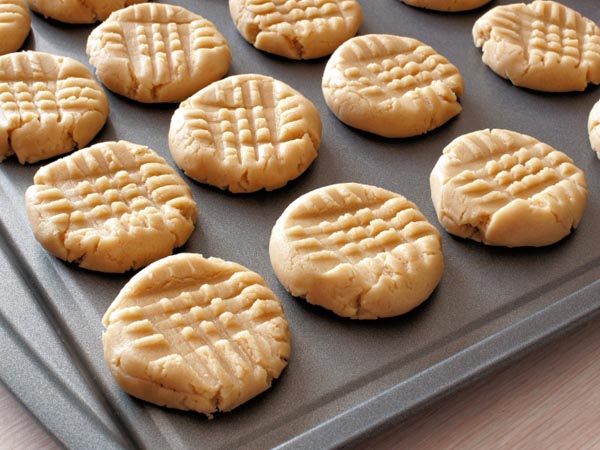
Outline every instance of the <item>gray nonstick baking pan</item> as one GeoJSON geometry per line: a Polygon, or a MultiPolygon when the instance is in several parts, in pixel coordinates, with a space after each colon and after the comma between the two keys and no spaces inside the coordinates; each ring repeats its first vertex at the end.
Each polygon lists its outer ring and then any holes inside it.
{"type": "MultiPolygon", "coordinates": [[[[269,391],[231,412],[208,419],[201,415],[160,408],[133,398],[121,391],[107,370],[102,355],[101,316],[132,274],[112,275],[91,272],[63,262],[48,254],[32,237],[24,207],[24,193],[41,163],[21,167],[13,157],[0,164],[0,340],[0,379],[65,447],[74,449],[145,448],[263,449],[268,448],[319,449],[340,447],[379,430],[566,329],[594,316],[600,308],[600,241],[596,233],[600,219],[600,162],[589,146],[586,117],[600,95],[598,86],[579,93],[549,94],[514,87],[484,65],[470,35],[473,22],[489,8],[510,2],[499,0],[471,12],[452,14],[435,13],[410,7],[397,0],[362,1],[365,19],[359,33],[385,33],[409,36],[424,41],[457,65],[465,79],[466,92],[461,99],[464,111],[442,127],[423,136],[407,139],[385,139],[346,127],[327,109],[320,86],[326,59],[292,62],[256,50],[237,33],[224,0],[173,1],[213,21],[231,44],[233,60],[229,74],[262,73],[287,82],[313,101],[320,111],[324,130],[319,156],[307,172],[278,191],[237,196],[188,180],[200,209],[198,225],[189,242],[179,251],[196,252],[238,262],[261,274],[282,300],[293,337],[292,356],[285,371],[269,391]],[[287,205],[298,196],[320,186],[347,181],[373,184],[402,194],[413,201],[442,232],[446,267],[442,281],[427,302],[403,317],[363,322],[343,319],[288,295],[278,282],[269,264],[268,243],[272,225],[287,205]],[[505,128],[528,134],[568,154],[585,173],[589,187],[588,205],[579,228],[559,243],[543,248],[498,249],[449,236],[438,224],[429,194],[429,173],[444,147],[456,136],[482,128],[505,128]]],[[[109,93],[111,117],[94,142],[123,139],[150,146],[173,164],[166,142],[170,119],[177,105],[143,105],[109,93]]],[[[71,56],[87,64],[84,45],[92,26],[68,26],[33,15],[33,29],[25,48],[71,56]]],[[[563,0],[566,4],[599,23],[600,9],[594,0],[563,0]]]]}

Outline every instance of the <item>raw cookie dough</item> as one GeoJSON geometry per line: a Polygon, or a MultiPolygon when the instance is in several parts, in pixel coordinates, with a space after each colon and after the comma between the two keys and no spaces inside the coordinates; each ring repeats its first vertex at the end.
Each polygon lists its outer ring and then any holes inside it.
{"type": "Polygon", "coordinates": [[[412,38],[389,35],[372,34],[352,38],[340,46],[331,57],[326,66],[322,81],[323,94],[330,109],[340,120],[350,126],[386,137],[407,137],[419,135],[438,127],[459,113],[462,108],[457,98],[464,93],[464,81],[457,68],[432,48],[412,38]]]}
{"type": "Polygon", "coordinates": [[[514,85],[541,91],[554,92],[583,91],[589,83],[600,84],[600,27],[574,10],[554,1],[535,1],[528,4],[523,3],[498,6],[490,10],[475,22],[472,32],[475,45],[483,50],[482,61],[500,76],[510,80],[514,85]]]}
{"type": "Polygon", "coordinates": [[[211,416],[215,412],[231,410],[269,388],[285,367],[290,354],[290,336],[286,319],[280,301],[259,275],[236,263],[184,253],[159,260],[141,271],[128,282],[108,309],[102,321],[106,329],[103,334],[104,355],[109,368],[119,385],[131,395],[159,405],[184,410],[191,410],[211,416]]]}
{"type": "Polygon", "coordinates": [[[395,316],[408,312],[429,297],[441,278],[444,266],[440,233],[427,220],[414,204],[400,195],[374,186],[352,183],[341,183],[320,188],[303,195],[290,204],[277,221],[272,231],[269,250],[272,266],[281,283],[292,295],[303,297],[310,303],[319,305],[341,316],[356,319],[372,319],[395,316]]]}
{"type": "Polygon", "coordinates": [[[413,6],[432,10],[454,12],[470,10],[480,7],[491,1],[489,0],[402,0],[405,4],[413,6]]]}
{"type": "Polygon", "coordinates": [[[184,244],[193,231],[198,209],[188,186],[165,160],[145,146],[120,141],[101,143],[74,153],[40,168],[34,177],[34,184],[26,190],[26,209],[34,235],[46,250],[60,258],[88,269],[105,272],[121,272],[142,267],[171,253],[173,249],[184,244]]]}
{"type": "Polygon", "coordinates": [[[19,50],[23,44],[30,31],[31,25],[31,19],[28,6],[24,0],[0,0],[0,55],[5,54],[19,50]]]}
{"type": "Polygon", "coordinates": [[[33,11],[37,12],[45,17],[66,23],[79,24],[91,24],[96,22],[105,20],[113,12],[133,4],[145,2],[147,0],[47,0],[28,0],[29,5],[33,11]]]}
{"type": "Polygon", "coordinates": [[[481,130],[458,137],[447,146],[431,173],[430,180],[432,200],[441,224],[450,233],[463,238],[469,238],[490,245],[513,247],[526,246],[544,246],[557,242],[578,226],[585,208],[587,196],[587,186],[584,174],[567,155],[532,137],[508,130],[481,130]]]}
{"type": "Polygon", "coordinates": [[[114,12],[106,21],[93,30],[88,39],[86,51],[99,79],[112,91],[137,101],[146,103],[167,102],[180,102],[207,85],[225,75],[229,69],[231,58],[230,49],[225,39],[211,22],[179,6],[154,3],[143,3],[114,12]]]}
{"type": "Polygon", "coordinates": [[[343,42],[356,34],[363,20],[361,6],[357,0],[229,0],[229,6],[232,18],[238,30],[244,38],[258,49],[274,54],[292,59],[311,59],[329,55],[343,42]]]}
{"type": "Polygon", "coordinates": [[[245,74],[226,78],[210,85],[183,102],[173,115],[169,135],[169,144],[173,158],[178,166],[191,178],[235,193],[252,192],[262,189],[271,190],[281,187],[304,172],[316,157],[320,143],[322,126],[318,111],[308,99],[285,83],[263,75],[245,74]]]}
{"type": "Polygon", "coordinates": [[[109,105],[105,92],[85,66],[72,58],[52,55],[47,53],[28,51],[0,56],[0,138],[0,161],[15,153],[20,163],[32,163],[85,147],[103,127],[109,113],[109,105]]]}
{"type": "Polygon", "coordinates": [[[592,147],[597,153],[600,160],[600,99],[594,106],[590,112],[588,122],[588,127],[590,143],[592,147]]]}

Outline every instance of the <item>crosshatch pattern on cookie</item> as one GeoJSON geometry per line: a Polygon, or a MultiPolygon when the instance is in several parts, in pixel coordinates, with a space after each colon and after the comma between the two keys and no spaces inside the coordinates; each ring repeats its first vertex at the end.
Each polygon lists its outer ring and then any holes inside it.
{"type": "Polygon", "coordinates": [[[376,283],[379,278],[386,276],[386,259],[390,257],[398,259],[406,270],[405,275],[409,277],[416,276],[424,264],[431,245],[430,236],[435,234],[433,227],[411,202],[402,197],[388,196],[371,197],[358,189],[342,188],[325,190],[307,198],[307,202],[287,218],[293,225],[285,230],[285,234],[290,240],[293,253],[318,265],[318,271],[325,273],[336,268],[339,264],[349,263],[358,267],[368,266],[369,270],[363,272],[369,277],[369,283],[376,283]]]}
{"type": "Polygon", "coordinates": [[[443,270],[440,234],[426,219],[413,203],[398,194],[370,186],[349,183],[325,187],[306,194],[290,205],[276,223],[271,237],[270,254],[273,267],[282,284],[294,295],[306,298],[308,302],[323,306],[344,317],[371,319],[402,314],[413,308],[427,298],[439,281],[443,270]]]}
{"type": "Polygon", "coordinates": [[[0,54],[4,54],[18,50],[22,45],[30,30],[31,20],[28,7],[24,0],[4,0],[0,2],[0,35],[2,38],[0,41],[0,54]]]}
{"type": "MultiPolygon", "coordinates": [[[[36,217],[35,222],[48,229],[40,240],[45,247],[57,256],[68,261],[80,262],[81,266],[103,271],[118,272],[143,266],[159,257],[168,255],[173,248],[183,245],[193,230],[197,210],[188,187],[168,164],[154,152],[143,146],[128,147],[129,143],[122,142],[102,143],[80,151],[41,168],[34,177],[34,185],[27,190],[27,197],[31,215],[36,217]],[[162,240],[157,251],[159,255],[152,254],[153,245],[146,243],[150,253],[142,256],[136,255],[140,249],[127,247],[130,241],[137,245],[134,235],[142,229],[147,231],[149,236],[162,240]],[[103,257],[87,266],[86,258],[92,258],[93,252],[102,252],[102,239],[108,242],[118,241],[117,252],[123,252],[126,256],[122,258],[110,257],[110,250],[105,250],[109,256],[103,257]]],[[[34,226],[34,232],[42,230],[34,226]]]]}
{"type": "Polygon", "coordinates": [[[117,12],[90,34],[87,50],[91,63],[96,66],[99,78],[113,91],[142,102],[167,101],[181,101],[201,88],[225,74],[228,69],[231,55],[227,42],[211,22],[182,8],[170,5],[152,4],[141,4],[117,12]],[[122,62],[123,66],[111,67],[115,60],[122,62]],[[126,73],[118,73],[122,68],[126,73]],[[124,76],[130,79],[124,81],[124,76]]]}
{"type": "Polygon", "coordinates": [[[456,67],[430,47],[415,39],[390,35],[366,35],[351,39],[338,48],[329,60],[323,75],[322,88],[327,104],[340,120],[351,126],[388,137],[405,137],[418,135],[440,126],[462,110],[457,95],[462,95],[464,88],[462,76],[456,67]]]}
{"type": "Polygon", "coordinates": [[[92,139],[105,123],[109,108],[105,93],[89,71],[83,64],[71,59],[38,52],[21,52],[0,57],[0,108],[3,118],[0,128],[0,160],[16,152],[20,162],[34,162],[64,153],[76,147],[83,147],[92,139]]]}
{"type": "Polygon", "coordinates": [[[596,84],[600,84],[600,27],[577,12],[557,2],[537,0],[532,3],[499,6],[491,10],[476,22],[472,32],[476,45],[483,48],[485,62],[502,76],[510,79],[514,84],[535,89],[555,91],[584,90],[588,82],[596,84]],[[509,48],[520,49],[506,55],[506,62],[502,62],[504,58],[498,52],[507,52],[509,48]],[[550,76],[554,70],[560,70],[553,81],[550,76]],[[503,45],[497,49],[491,49],[491,45],[503,45]],[[510,62],[516,67],[504,67],[510,62]],[[489,47],[491,54],[486,56],[489,47]],[[527,74],[529,70],[533,75],[527,74]]]}
{"type": "Polygon", "coordinates": [[[233,18],[244,37],[259,48],[291,58],[302,59],[315,58],[329,54],[342,42],[355,34],[362,20],[362,15],[360,4],[354,0],[230,0],[233,18]],[[276,47],[289,47],[283,54],[270,47],[266,39],[261,40],[262,33],[272,35],[271,39],[286,41],[287,45],[276,45],[276,47]],[[310,41],[315,35],[320,37],[312,46],[310,41]]]}
{"type": "MultiPolygon", "coordinates": [[[[438,180],[439,198],[433,202],[440,205],[438,213],[443,224],[453,234],[478,240],[485,239],[486,229],[493,219],[495,213],[514,202],[526,201],[534,210],[538,208],[552,210],[558,215],[551,220],[568,222],[567,231],[578,225],[587,194],[587,185],[582,171],[576,167],[567,155],[531,137],[506,130],[487,130],[461,136],[444,149],[443,156],[435,170],[442,170],[443,176],[438,180]],[[443,206],[452,203],[453,207],[443,206]],[[562,213],[563,208],[569,212],[562,213]]],[[[528,217],[521,216],[524,224],[528,217]]]]}
{"type": "Polygon", "coordinates": [[[104,338],[107,361],[126,390],[144,399],[180,409],[190,409],[209,415],[218,411],[228,411],[268,388],[273,378],[277,378],[287,363],[290,349],[287,323],[279,300],[260,276],[238,265],[213,258],[205,259],[199,255],[181,254],[149,267],[129,283],[106,313],[103,321],[107,329],[104,338]],[[139,379],[158,387],[147,391],[142,386],[132,387],[127,380],[139,379]],[[161,397],[162,391],[171,391],[175,397],[161,397]],[[125,331],[112,333],[116,329],[125,331]]]}
{"type": "Polygon", "coordinates": [[[304,171],[316,157],[321,137],[321,125],[318,112],[310,102],[297,92],[283,83],[268,77],[257,75],[243,75],[228,78],[213,84],[184,102],[175,115],[171,132],[186,148],[182,151],[189,154],[198,153],[198,161],[187,166],[184,156],[174,158],[186,173],[194,179],[236,192],[249,192],[264,188],[270,190],[281,186],[304,171]],[[205,162],[209,158],[213,163],[205,162]]]}
{"type": "MultiPolygon", "coordinates": [[[[452,184],[457,192],[475,201],[485,204],[492,201],[498,208],[515,199],[529,198],[540,193],[551,196],[550,192],[543,193],[548,187],[553,186],[562,179],[580,179],[580,172],[574,165],[568,156],[532,138],[513,139],[504,132],[483,135],[471,134],[463,137],[459,144],[444,152],[449,158],[449,168],[455,167],[455,174],[446,183],[452,184]]],[[[562,196],[569,192],[560,192],[562,196]]]]}
{"type": "MultiPolygon", "coordinates": [[[[362,96],[366,96],[379,103],[388,102],[390,97],[401,97],[410,92],[414,92],[427,97],[442,95],[450,100],[456,99],[455,93],[463,93],[458,87],[461,83],[456,80],[459,71],[445,58],[437,53],[430,47],[415,40],[407,40],[398,53],[395,52],[398,41],[391,43],[387,39],[374,36],[368,40],[358,39],[350,41],[338,66],[347,79],[347,88],[355,90],[362,96]],[[444,80],[447,84],[435,84],[435,82],[444,80]],[[434,84],[442,90],[433,89],[434,84]]],[[[431,100],[426,103],[433,107],[437,101],[431,100]]]]}

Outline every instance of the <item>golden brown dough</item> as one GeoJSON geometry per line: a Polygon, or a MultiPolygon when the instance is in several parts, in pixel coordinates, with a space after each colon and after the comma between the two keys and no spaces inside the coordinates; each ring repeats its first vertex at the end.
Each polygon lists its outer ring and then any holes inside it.
{"type": "Polygon", "coordinates": [[[512,247],[549,245],[562,239],[578,226],[585,208],[587,197],[587,186],[584,174],[567,155],[529,136],[507,130],[481,130],[458,137],[447,146],[431,173],[430,180],[432,199],[440,222],[449,233],[493,245],[512,247]]]}
{"type": "Polygon", "coordinates": [[[19,50],[30,32],[31,24],[31,17],[25,0],[0,0],[0,55],[5,54],[19,50]]]}
{"type": "Polygon", "coordinates": [[[113,12],[133,4],[142,3],[147,0],[46,0],[28,0],[29,5],[33,11],[37,12],[45,17],[66,23],[79,24],[91,24],[100,21],[106,20],[109,15],[113,12]]]}
{"type": "Polygon", "coordinates": [[[215,412],[229,411],[269,388],[285,367],[290,354],[290,334],[281,303],[259,275],[237,264],[216,258],[205,258],[200,255],[184,253],[159,260],[141,271],[128,282],[108,309],[102,321],[106,329],[103,334],[104,355],[109,368],[119,385],[131,395],[159,405],[185,410],[191,410],[211,416],[215,412]]]}
{"type": "Polygon", "coordinates": [[[483,6],[485,4],[490,2],[490,0],[401,0],[406,4],[421,8],[449,12],[454,12],[470,10],[483,6]]]}
{"type": "Polygon", "coordinates": [[[472,32],[475,45],[483,50],[483,62],[499,75],[511,81],[514,85],[542,91],[554,92],[583,91],[589,83],[600,84],[600,27],[574,10],[556,2],[537,0],[527,4],[521,3],[497,6],[486,13],[475,22],[472,32]]]}
{"type": "Polygon", "coordinates": [[[105,272],[121,272],[142,267],[160,258],[170,255],[173,249],[184,244],[193,231],[198,209],[188,186],[165,160],[147,147],[124,141],[101,143],[79,151],[40,168],[34,177],[34,184],[26,190],[26,207],[30,223],[36,239],[51,253],[64,260],[76,263],[85,268],[105,272]]]}
{"type": "Polygon", "coordinates": [[[373,186],[354,183],[341,183],[320,188],[303,195],[290,204],[277,221],[272,231],[269,250],[272,266],[281,283],[292,295],[303,297],[310,303],[319,305],[341,316],[356,319],[372,319],[395,316],[408,312],[428,298],[441,279],[444,265],[440,233],[426,219],[416,206],[401,195],[373,186]]]}
{"type": "Polygon", "coordinates": [[[93,30],[88,39],[86,51],[99,79],[113,92],[144,103],[179,102],[226,74],[230,66],[231,54],[228,43],[212,22],[179,6],[154,3],[144,3],[116,11],[103,23],[93,30]]]}
{"type": "Polygon", "coordinates": [[[386,137],[408,137],[423,134],[443,124],[463,110],[457,98],[464,92],[464,81],[458,69],[432,48],[413,38],[390,35],[371,34],[352,38],[340,46],[331,57],[326,66],[322,81],[323,94],[330,109],[340,120],[350,126],[386,137]]]}
{"type": "Polygon", "coordinates": [[[27,51],[0,56],[0,152],[0,161],[15,153],[21,163],[32,163],[85,147],[103,127],[109,114],[109,104],[105,93],[86,66],[71,58],[38,52],[27,51]]]}
{"type": "Polygon", "coordinates": [[[292,59],[311,59],[329,55],[344,41],[355,35],[363,19],[361,6],[357,0],[229,0],[230,13],[237,28],[244,38],[258,49],[274,54],[292,59]]]}
{"type": "Polygon", "coordinates": [[[273,78],[255,74],[246,74],[229,77],[211,84],[183,102],[173,115],[169,135],[169,144],[173,158],[178,166],[191,178],[235,193],[252,192],[262,189],[271,190],[279,188],[305,171],[316,157],[320,143],[322,126],[318,111],[312,103],[300,93],[286,84],[273,78]]]}

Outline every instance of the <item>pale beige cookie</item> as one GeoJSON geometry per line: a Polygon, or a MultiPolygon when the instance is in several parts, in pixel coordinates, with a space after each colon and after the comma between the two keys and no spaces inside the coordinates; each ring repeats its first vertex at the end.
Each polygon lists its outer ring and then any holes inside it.
{"type": "Polygon", "coordinates": [[[145,146],[120,141],[101,143],[79,151],[40,168],[34,177],[34,184],[26,190],[26,209],[34,235],[44,248],[57,257],[88,269],[106,272],[121,272],[142,267],[171,253],[173,249],[184,244],[193,231],[198,211],[189,188],[172,167],[160,156],[145,146]]]}
{"type": "Polygon", "coordinates": [[[553,92],[583,91],[589,83],[600,84],[600,27],[574,10],[554,1],[535,1],[529,4],[522,3],[498,6],[490,10],[475,22],[472,32],[475,45],[483,50],[483,62],[499,75],[511,81],[514,85],[542,91],[553,92]]]}
{"type": "Polygon", "coordinates": [[[592,147],[597,153],[600,160],[600,99],[594,106],[590,112],[588,122],[588,128],[590,143],[592,147]]]}
{"type": "Polygon", "coordinates": [[[105,20],[113,12],[133,4],[145,2],[147,0],[46,0],[27,0],[32,10],[44,16],[64,23],[81,24],[89,24],[105,20]]]}
{"type": "Polygon", "coordinates": [[[285,367],[290,354],[290,336],[286,319],[280,301],[259,275],[238,264],[215,258],[205,258],[198,254],[185,253],[162,259],[142,270],[128,282],[108,309],[102,321],[106,329],[103,334],[104,354],[109,368],[119,385],[131,395],[159,405],[184,410],[191,410],[211,416],[215,412],[229,411],[269,388],[285,367]]]}
{"type": "Polygon", "coordinates": [[[440,222],[449,233],[492,245],[512,247],[549,245],[558,241],[569,234],[579,223],[585,208],[587,196],[587,186],[584,174],[567,155],[529,136],[511,131],[495,129],[478,131],[461,136],[448,145],[432,171],[430,178],[432,200],[440,222]]]}
{"type": "Polygon", "coordinates": [[[86,51],[99,79],[112,91],[137,101],[148,103],[161,102],[180,102],[207,85],[225,75],[230,66],[231,54],[226,40],[211,22],[179,6],[153,3],[147,3],[128,7],[114,13],[103,23],[93,30],[88,39],[86,51]]]}
{"type": "Polygon", "coordinates": [[[343,42],[356,34],[363,20],[361,6],[357,0],[229,0],[230,13],[238,30],[244,38],[258,49],[292,59],[311,59],[329,55],[343,42]]]}
{"type": "Polygon", "coordinates": [[[32,163],[58,155],[86,146],[105,124],[109,111],[109,104],[105,93],[86,66],[73,59],[39,52],[20,52],[0,56],[0,148],[0,161],[15,153],[21,163],[32,163]]]}
{"type": "Polygon", "coordinates": [[[453,12],[464,11],[478,8],[491,1],[489,0],[400,0],[408,5],[426,9],[441,11],[453,12]]]}
{"type": "Polygon", "coordinates": [[[272,266],[281,283],[294,296],[304,297],[309,303],[319,305],[341,316],[356,319],[372,319],[395,316],[408,312],[429,297],[441,278],[444,266],[440,233],[426,219],[413,203],[400,195],[377,187],[353,183],[343,183],[320,188],[303,195],[290,204],[277,221],[272,231],[269,250],[272,266]]]}
{"type": "Polygon", "coordinates": [[[16,51],[21,48],[30,31],[31,25],[31,17],[25,0],[0,0],[0,55],[16,51]]]}
{"type": "Polygon", "coordinates": [[[181,104],[172,117],[169,135],[169,144],[173,158],[178,166],[191,178],[235,193],[252,192],[262,189],[271,190],[281,187],[304,172],[316,157],[320,143],[322,126],[318,111],[308,99],[285,83],[263,75],[246,74],[232,76],[214,83],[200,91],[181,104]]]}
{"type": "Polygon", "coordinates": [[[419,135],[438,127],[459,113],[462,109],[457,96],[463,94],[464,81],[457,68],[432,48],[415,39],[400,36],[371,34],[352,38],[338,48],[327,63],[322,80],[322,90],[328,106],[340,120],[350,126],[386,137],[407,137],[419,135]]]}

